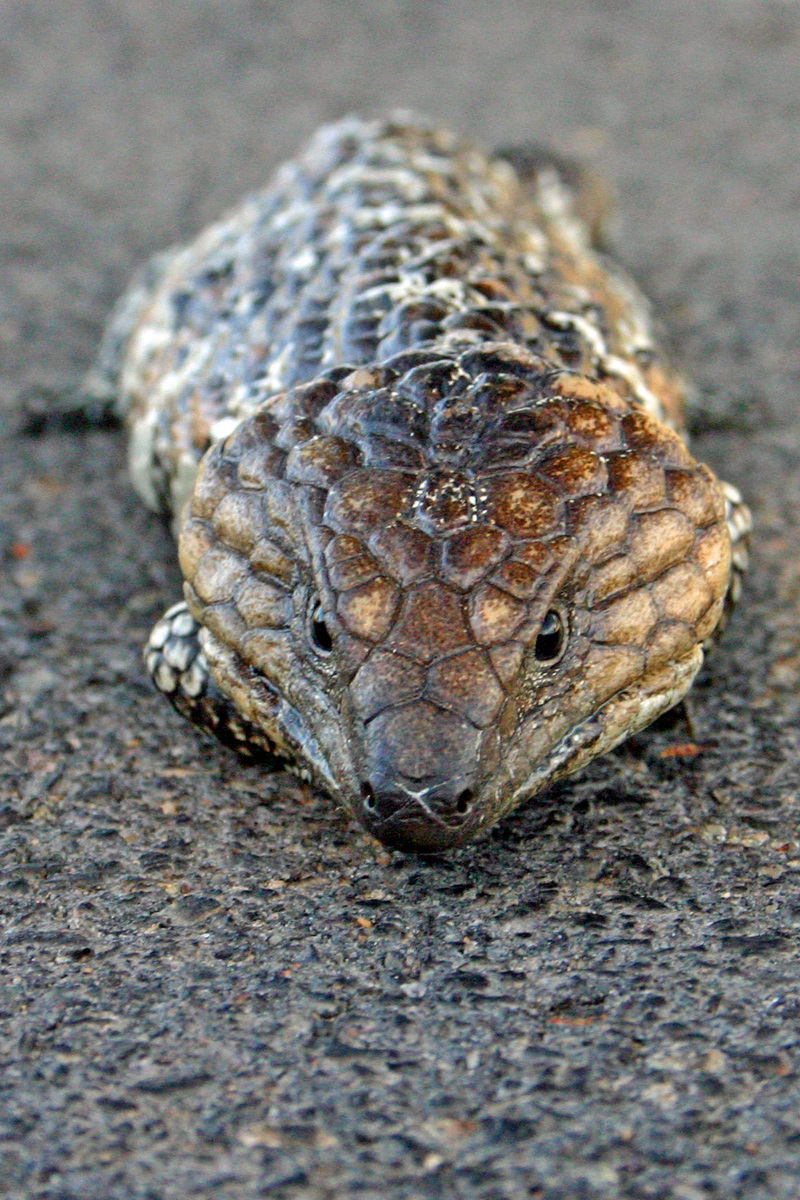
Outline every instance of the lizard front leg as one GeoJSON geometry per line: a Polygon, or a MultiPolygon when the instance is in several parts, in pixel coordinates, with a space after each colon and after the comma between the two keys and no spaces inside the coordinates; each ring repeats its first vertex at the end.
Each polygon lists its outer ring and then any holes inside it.
{"type": "Polygon", "coordinates": [[[749,564],[749,544],[753,523],[751,512],[736,487],[722,480],[722,486],[726,507],[726,519],[731,541],[731,569],[730,580],[720,623],[712,636],[712,641],[722,633],[741,594],[743,579],[749,564]]]}
{"type": "Polygon", "coordinates": [[[211,674],[200,636],[202,628],[191,613],[186,603],[182,601],[171,606],[151,630],[144,652],[146,668],[155,686],[181,715],[216,738],[248,761],[263,763],[275,769],[285,769],[286,764],[274,752],[274,748],[263,732],[241,715],[232,702],[219,687],[211,674]]]}

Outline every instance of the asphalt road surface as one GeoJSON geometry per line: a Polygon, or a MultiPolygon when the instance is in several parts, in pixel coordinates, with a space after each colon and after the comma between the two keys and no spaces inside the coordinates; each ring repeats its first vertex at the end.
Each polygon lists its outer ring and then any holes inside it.
{"type": "Polygon", "coordinates": [[[0,5],[0,360],[0,679],[0,987],[0,1194],[19,1200],[178,1200],[202,1198],[631,1200],[794,1197],[800,1194],[800,833],[800,411],[800,5],[790,0],[494,0],[271,0],[1,0],[0,5]],[[616,252],[657,302],[680,362],[697,383],[696,451],[751,499],[756,522],[754,565],[739,612],[692,695],[693,734],[680,719],[645,734],[504,822],[486,842],[431,862],[389,853],[290,776],[263,776],[191,730],[149,689],[139,660],[142,639],[180,587],[169,535],[130,491],[120,430],[51,428],[36,418],[63,404],[93,358],[105,313],[145,255],[191,234],[265,176],[325,119],[410,105],[491,145],[543,141],[593,164],[618,191],[616,252]]]}

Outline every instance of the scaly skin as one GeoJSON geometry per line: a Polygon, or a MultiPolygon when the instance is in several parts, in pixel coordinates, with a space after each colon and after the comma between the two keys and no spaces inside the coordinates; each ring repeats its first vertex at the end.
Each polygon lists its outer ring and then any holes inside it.
{"type": "Polygon", "coordinates": [[[289,763],[330,792],[386,844],[425,853],[464,843],[526,799],[642,728],[685,695],[737,589],[749,520],[738,494],[692,458],[682,437],[683,388],[654,345],[646,304],[633,285],[597,255],[580,214],[588,199],[539,156],[516,160],[521,172],[411,118],[369,123],[351,119],[321,131],[301,159],[189,247],[160,258],[148,278],[131,290],[111,324],[101,370],[117,388],[130,425],[133,480],[149,504],[181,517],[179,553],[187,601],[156,626],[147,652],[150,672],[178,709],[244,752],[289,763]]]}

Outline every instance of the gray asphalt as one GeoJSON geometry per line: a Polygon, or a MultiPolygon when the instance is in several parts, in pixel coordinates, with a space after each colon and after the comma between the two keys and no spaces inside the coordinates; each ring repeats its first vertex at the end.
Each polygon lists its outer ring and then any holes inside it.
{"type": "Polygon", "coordinates": [[[0,465],[0,801],[3,939],[0,943],[0,1193],[16,1200],[170,1200],[256,1197],[631,1200],[792,1197],[800,1195],[800,836],[797,829],[800,743],[800,152],[800,6],[790,0],[564,0],[450,0],[272,0],[4,0],[0,6],[0,227],[4,241],[0,309],[0,409],[6,451],[0,465]],[[138,650],[152,621],[179,593],[171,540],[129,489],[120,431],[20,427],[21,412],[44,413],[64,404],[92,360],[107,308],[145,255],[189,235],[264,177],[325,118],[410,105],[487,143],[545,142],[592,163],[618,191],[617,254],[648,289],[671,330],[676,355],[697,383],[696,450],[751,498],[757,525],[754,566],[740,610],[693,695],[694,736],[679,719],[644,735],[505,822],[484,844],[429,862],[388,853],[289,776],[262,776],[185,727],[146,686],[138,650]]]}

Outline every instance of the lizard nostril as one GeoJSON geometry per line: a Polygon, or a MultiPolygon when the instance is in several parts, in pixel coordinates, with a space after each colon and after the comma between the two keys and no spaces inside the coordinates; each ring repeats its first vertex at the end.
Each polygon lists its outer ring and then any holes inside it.
{"type": "Polygon", "coordinates": [[[330,654],[333,648],[333,641],[324,617],[322,606],[318,604],[313,611],[310,621],[311,640],[316,650],[323,655],[330,654]]]}
{"type": "Polygon", "coordinates": [[[456,801],[455,806],[455,811],[460,814],[465,814],[469,811],[474,797],[474,793],[470,788],[466,788],[461,792],[456,801]]]}

